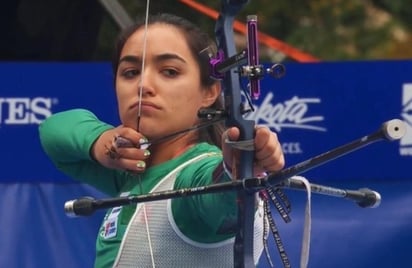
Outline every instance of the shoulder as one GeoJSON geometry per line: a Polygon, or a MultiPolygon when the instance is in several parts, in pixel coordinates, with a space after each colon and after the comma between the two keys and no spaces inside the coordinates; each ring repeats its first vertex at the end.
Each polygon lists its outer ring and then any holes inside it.
{"type": "Polygon", "coordinates": [[[201,169],[205,169],[214,168],[221,162],[223,158],[221,150],[217,147],[213,145],[206,143],[201,143],[196,145],[194,149],[187,153],[192,163],[183,170],[189,170],[195,171],[201,169]]]}
{"type": "Polygon", "coordinates": [[[220,149],[215,146],[205,143],[201,143],[191,150],[191,152],[188,152],[188,157],[187,161],[191,162],[181,170],[176,181],[175,188],[192,187],[207,185],[211,183],[213,179],[215,171],[222,161],[223,157],[220,149]]]}

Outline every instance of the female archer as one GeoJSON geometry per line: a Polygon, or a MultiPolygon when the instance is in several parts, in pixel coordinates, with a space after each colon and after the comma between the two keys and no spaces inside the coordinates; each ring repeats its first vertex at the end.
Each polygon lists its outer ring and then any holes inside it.
{"type": "MultiPolygon", "coordinates": [[[[121,34],[118,40],[113,63],[118,109],[121,125],[116,127],[103,123],[90,111],[78,109],[57,113],[45,120],[39,128],[41,142],[44,150],[58,169],[77,180],[91,185],[111,196],[139,195],[164,190],[195,187],[231,180],[231,168],[237,152],[225,143],[225,139],[234,140],[239,139],[239,131],[236,127],[224,130],[221,124],[217,123],[206,128],[194,128],[204,122],[196,116],[199,110],[207,108],[222,109],[220,83],[209,76],[209,60],[200,52],[214,47],[212,40],[188,21],[174,15],[162,14],[150,17],[146,28],[144,21],[139,22],[121,34]]],[[[233,267],[233,247],[237,215],[236,192],[221,193],[200,195],[112,208],[107,211],[97,237],[95,267],[233,267]]],[[[257,127],[255,131],[254,145],[255,149],[254,173],[275,172],[284,167],[284,157],[277,136],[266,127],[257,127]]],[[[255,214],[256,246],[254,259],[256,264],[262,251],[262,215],[258,209],[255,214]]]]}

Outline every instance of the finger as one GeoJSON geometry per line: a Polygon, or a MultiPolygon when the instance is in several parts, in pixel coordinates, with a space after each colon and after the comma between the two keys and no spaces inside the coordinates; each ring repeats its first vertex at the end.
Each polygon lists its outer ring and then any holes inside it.
{"type": "Polygon", "coordinates": [[[255,130],[255,151],[260,151],[266,148],[269,143],[270,142],[278,139],[276,133],[272,132],[268,127],[262,126],[258,126],[255,130]]]}
{"type": "MultiPolygon", "coordinates": [[[[112,163],[117,169],[126,170],[133,172],[141,172],[145,170],[146,166],[145,160],[150,156],[150,151],[146,149],[141,149],[137,147],[129,140],[120,136],[115,136],[112,142],[112,145],[109,152],[115,152],[116,156],[114,159],[109,153],[109,157],[115,161],[112,163]]],[[[143,138],[140,138],[139,143],[143,142],[147,142],[147,140],[143,138]]],[[[144,137],[139,135],[137,136],[144,137]]],[[[125,134],[125,132],[122,133],[125,134]]]]}
{"type": "Polygon", "coordinates": [[[265,128],[266,129],[261,129],[256,132],[255,145],[255,159],[258,160],[262,160],[271,156],[274,152],[278,150],[277,147],[280,146],[276,134],[272,132],[265,128]]]}
{"type": "Polygon", "coordinates": [[[238,140],[240,132],[239,132],[238,128],[234,127],[233,127],[226,130],[225,131],[222,136],[222,143],[223,157],[225,165],[230,169],[232,169],[232,167],[235,163],[238,156],[237,150],[232,148],[230,144],[227,143],[228,139],[230,141],[234,141],[238,140]]]}
{"type": "Polygon", "coordinates": [[[145,161],[139,160],[134,160],[122,158],[121,158],[116,161],[115,168],[122,170],[126,170],[131,172],[135,172],[139,173],[145,171],[146,167],[146,165],[145,161]]]}
{"type": "Polygon", "coordinates": [[[122,148],[124,149],[117,149],[122,151],[121,152],[112,150],[114,148],[110,148],[107,153],[107,158],[105,161],[107,167],[122,170],[126,170],[136,172],[140,172],[144,171],[146,167],[146,163],[145,160],[150,156],[146,153],[149,150],[131,149],[122,148]],[[134,157],[127,158],[121,155],[125,150],[132,151],[133,154],[130,154],[134,157]]]}
{"type": "Polygon", "coordinates": [[[150,157],[150,151],[147,149],[140,149],[133,147],[127,147],[125,148],[117,148],[117,152],[120,156],[120,158],[123,158],[133,160],[144,160],[150,157]]]}
{"type": "Polygon", "coordinates": [[[272,156],[258,161],[258,167],[261,167],[263,171],[274,172],[281,170],[284,166],[285,162],[283,153],[275,152],[272,156]]]}
{"type": "Polygon", "coordinates": [[[119,159],[120,157],[120,156],[117,151],[116,147],[112,145],[108,146],[109,145],[105,145],[105,155],[109,158],[113,160],[119,159]]]}
{"type": "Polygon", "coordinates": [[[232,127],[228,129],[225,133],[227,138],[231,141],[237,141],[239,138],[240,134],[240,130],[236,127],[232,127]]]}
{"type": "Polygon", "coordinates": [[[147,138],[142,135],[142,134],[131,128],[130,128],[121,127],[117,129],[115,137],[116,146],[120,148],[121,147],[136,147],[140,148],[142,143],[146,143],[148,142],[147,138]]]}
{"type": "Polygon", "coordinates": [[[261,167],[264,171],[277,171],[283,168],[285,162],[283,152],[282,150],[276,134],[266,127],[260,127],[256,129],[255,148],[255,157],[257,164],[257,166],[261,167]]]}
{"type": "Polygon", "coordinates": [[[122,136],[118,135],[117,134],[114,138],[114,142],[113,140],[114,146],[116,146],[118,148],[123,148],[136,147],[136,146],[131,140],[127,139],[122,136]]]}
{"type": "Polygon", "coordinates": [[[253,172],[255,176],[263,176],[263,175],[266,171],[266,169],[265,169],[259,165],[255,163],[253,168],[253,172]]]}

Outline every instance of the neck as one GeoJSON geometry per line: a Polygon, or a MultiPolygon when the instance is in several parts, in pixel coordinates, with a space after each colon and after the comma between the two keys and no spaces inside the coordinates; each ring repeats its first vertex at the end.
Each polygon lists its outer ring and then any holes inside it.
{"type": "Polygon", "coordinates": [[[151,152],[151,156],[148,162],[148,166],[152,166],[166,162],[179,156],[185,152],[190,148],[196,144],[197,140],[194,135],[186,134],[185,135],[179,136],[169,140],[162,142],[158,144],[154,144],[149,147],[149,149],[151,152]]]}

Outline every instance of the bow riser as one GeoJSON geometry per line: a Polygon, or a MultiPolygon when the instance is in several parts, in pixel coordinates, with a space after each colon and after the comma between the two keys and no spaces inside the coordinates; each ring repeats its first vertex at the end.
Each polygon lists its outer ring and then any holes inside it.
{"type": "MultiPolygon", "coordinates": [[[[247,192],[246,189],[238,192],[238,222],[237,231],[234,248],[234,267],[255,267],[253,255],[254,221],[255,208],[255,194],[247,192]]],[[[239,128],[240,132],[240,140],[252,140],[254,137],[254,129],[255,125],[254,121],[243,119],[243,107],[241,91],[241,87],[238,70],[230,69],[224,76],[222,81],[225,103],[225,110],[227,114],[226,125],[228,127],[234,126],[239,128]]],[[[236,15],[248,1],[222,1],[222,6],[221,13],[217,21],[215,29],[217,44],[219,50],[224,52],[224,56],[228,58],[237,54],[234,41],[233,24],[236,15]]],[[[253,176],[253,171],[254,151],[241,151],[239,162],[232,167],[234,179],[238,180],[253,176]]]]}

